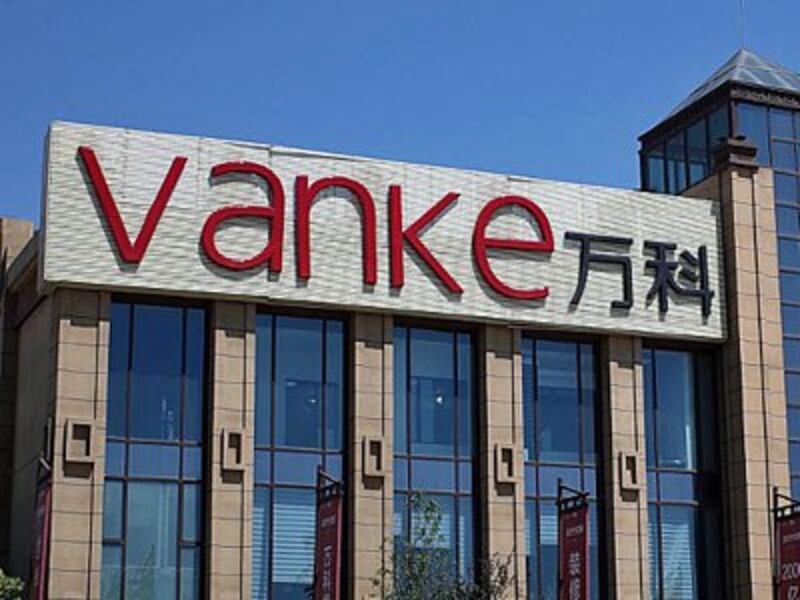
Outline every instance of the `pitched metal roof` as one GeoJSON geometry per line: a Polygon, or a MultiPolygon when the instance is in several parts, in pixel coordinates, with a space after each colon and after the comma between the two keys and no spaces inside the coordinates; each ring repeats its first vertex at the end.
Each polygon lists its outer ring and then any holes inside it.
{"type": "Polygon", "coordinates": [[[669,114],[667,118],[675,115],[726,83],[733,82],[748,86],[783,91],[800,95],[800,74],[768,60],[747,49],[743,48],[738,51],[721,67],[714,74],[698,87],[669,114]]]}

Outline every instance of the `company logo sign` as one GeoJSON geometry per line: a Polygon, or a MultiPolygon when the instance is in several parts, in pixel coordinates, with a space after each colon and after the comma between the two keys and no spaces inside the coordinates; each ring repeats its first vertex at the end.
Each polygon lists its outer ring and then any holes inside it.
{"type": "Polygon", "coordinates": [[[44,281],[208,294],[473,318],[716,338],[722,337],[718,216],[712,202],[435,168],[191,138],[56,123],[50,136],[45,212],[44,281]]]}

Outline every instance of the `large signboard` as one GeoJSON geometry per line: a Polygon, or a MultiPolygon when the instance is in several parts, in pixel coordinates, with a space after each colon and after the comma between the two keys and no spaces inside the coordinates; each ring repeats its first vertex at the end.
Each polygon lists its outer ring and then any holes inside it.
{"type": "Polygon", "coordinates": [[[42,284],[91,286],[169,294],[189,294],[346,309],[387,311],[440,318],[472,319],[541,327],[554,327],[702,339],[722,339],[724,306],[719,207],[711,201],[444,168],[333,155],[272,146],[59,123],[50,127],[43,216],[44,236],[42,284]]]}
{"type": "Polygon", "coordinates": [[[800,600],[800,514],[792,511],[776,518],[775,524],[777,540],[777,557],[778,561],[777,584],[778,591],[777,596],[778,600],[800,600]]]}

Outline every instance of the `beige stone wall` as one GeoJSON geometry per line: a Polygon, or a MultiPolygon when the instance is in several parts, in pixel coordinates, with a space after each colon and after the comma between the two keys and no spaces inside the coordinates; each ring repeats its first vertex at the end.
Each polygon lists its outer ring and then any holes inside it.
{"type": "Polygon", "coordinates": [[[647,496],[645,470],[646,452],[644,412],[645,408],[642,366],[642,347],[640,337],[614,336],[604,340],[601,349],[599,366],[601,381],[601,418],[603,433],[603,472],[606,483],[604,491],[606,538],[601,548],[605,550],[608,568],[607,579],[607,592],[611,598],[623,600],[645,598],[649,595],[649,561],[647,527],[647,496]]]}
{"type": "Polygon", "coordinates": [[[776,486],[786,494],[789,489],[788,449],[786,427],[786,403],[784,391],[782,333],[772,171],[733,164],[686,194],[719,199],[723,223],[728,306],[728,339],[723,348],[722,422],[723,478],[727,563],[730,575],[729,593],[738,598],[770,598],[772,581],[772,530],[770,512],[772,487],[776,486]]]}
{"type": "Polygon", "coordinates": [[[102,521],[108,363],[110,294],[85,291],[61,290],[53,298],[52,332],[46,332],[55,358],[53,385],[49,392],[55,404],[53,438],[53,473],[50,566],[48,586],[50,598],[99,598],[102,548],[102,521]],[[77,420],[91,426],[92,435],[90,456],[87,462],[69,462],[66,457],[67,423],[77,420]]]}
{"type": "Polygon", "coordinates": [[[206,471],[206,515],[207,531],[206,542],[208,565],[206,572],[207,590],[211,598],[230,599],[249,598],[251,593],[254,436],[255,392],[255,306],[251,304],[216,302],[211,313],[211,398],[207,444],[211,457],[210,472],[206,471]],[[236,458],[237,451],[234,437],[241,433],[240,457],[236,458]],[[223,453],[228,453],[227,468],[223,468],[223,453]]]}
{"type": "Polygon", "coordinates": [[[0,494],[0,567],[9,565],[9,548],[13,469],[13,461],[15,410],[17,390],[18,356],[18,344],[17,301],[8,284],[6,271],[33,234],[33,223],[26,221],[0,217],[0,280],[5,282],[5,287],[0,286],[0,489],[6,492],[0,494]]]}
{"type": "Polygon", "coordinates": [[[348,502],[348,577],[347,586],[350,597],[358,600],[381,596],[381,588],[375,586],[373,581],[392,554],[393,490],[393,362],[392,343],[393,321],[391,317],[372,314],[354,314],[350,322],[351,380],[351,391],[349,400],[348,457],[350,468],[345,482],[349,491],[348,502]],[[370,440],[382,446],[381,473],[374,473],[377,456],[365,451],[364,445],[370,440]],[[365,458],[371,463],[365,466],[365,458]]]}
{"type": "Polygon", "coordinates": [[[15,430],[26,433],[15,438],[11,508],[13,516],[10,528],[10,570],[20,577],[28,578],[32,546],[31,533],[34,521],[34,505],[39,457],[42,453],[45,436],[45,428],[52,409],[52,394],[55,369],[52,339],[52,301],[48,299],[40,305],[21,326],[20,335],[26,342],[20,346],[18,369],[19,373],[16,391],[17,405],[15,430]]]}
{"type": "Polygon", "coordinates": [[[481,538],[487,556],[503,561],[511,558],[515,584],[506,597],[525,597],[526,581],[525,516],[523,465],[523,429],[521,336],[520,331],[500,326],[485,326],[480,329],[478,348],[479,356],[479,370],[478,374],[480,415],[480,481],[476,493],[480,496],[481,520],[484,525],[481,538]]]}

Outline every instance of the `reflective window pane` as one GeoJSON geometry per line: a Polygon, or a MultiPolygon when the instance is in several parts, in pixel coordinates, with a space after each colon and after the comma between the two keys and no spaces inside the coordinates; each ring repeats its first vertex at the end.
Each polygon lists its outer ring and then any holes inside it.
{"type": "Polygon", "coordinates": [[[200,540],[200,536],[202,524],[202,494],[200,486],[195,484],[182,486],[182,526],[181,539],[186,542],[196,542],[200,540]]]}
{"type": "Polygon", "coordinates": [[[781,300],[785,302],[800,302],[800,274],[784,272],[780,272],[780,282],[781,300]]]}
{"type": "Polygon", "coordinates": [[[330,450],[342,450],[343,446],[342,434],[343,430],[344,390],[344,340],[343,325],[341,321],[326,321],[326,334],[325,357],[326,370],[325,379],[325,447],[330,450]]]}
{"type": "Polygon", "coordinates": [[[791,406],[800,406],[800,374],[796,373],[785,373],[785,388],[787,403],[791,406]]]}
{"type": "Polygon", "coordinates": [[[472,348],[470,335],[459,333],[457,337],[457,376],[458,422],[457,426],[458,448],[458,455],[468,457],[473,454],[473,415],[475,411],[474,396],[472,386],[472,348]]]}
{"type": "Polygon", "coordinates": [[[177,591],[177,547],[176,543],[178,520],[178,485],[170,483],[130,482],[128,488],[125,569],[125,585],[127,597],[162,599],[174,599],[177,591]]]}
{"type": "Polygon", "coordinates": [[[112,437],[124,437],[126,433],[126,405],[128,378],[130,333],[130,304],[112,303],[110,337],[108,386],[107,395],[107,436],[112,437]]]}
{"type": "Polygon", "coordinates": [[[683,352],[665,351],[656,351],[655,386],[655,409],[658,423],[656,452],[658,456],[658,467],[693,469],[696,463],[695,445],[694,382],[691,354],[683,352]]]}
{"type": "Polygon", "coordinates": [[[666,145],[667,165],[667,187],[669,193],[677,193],[685,189],[687,185],[686,173],[687,165],[686,159],[685,132],[681,132],[669,140],[666,145]]]}
{"type": "Polygon", "coordinates": [[[412,474],[412,487],[415,489],[422,489],[430,491],[455,491],[455,464],[450,461],[424,460],[412,460],[411,472],[412,474]]]}
{"type": "Polygon", "coordinates": [[[256,318],[256,387],[255,442],[257,446],[265,446],[271,444],[272,393],[273,377],[272,373],[273,357],[273,316],[259,314],[256,318]]]}
{"type": "Polygon", "coordinates": [[[743,135],[758,147],[757,159],[760,165],[769,166],[770,160],[769,135],[767,121],[767,111],[765,107],[740,102],[737,106],[737,120],[739,129],[738,133],[743,135]]]}
{"type": "Polygon", "coordinates": [[[800,199],[800,193],[798,190],[798,179],[796,176],[783,173],[774,173],[774,187],[775,199],[777,202],[792,203],[797,203],[800,199]]]}
{"type": "Polygon", "coordinates": [[[455,422],[456,408],[455,361],[454,334],[449,332],[418,329],[411,329],[410,334],[410,413],[412,453],[422,455],[454,456],[455,452],[455,422]]]}
{"type": "Polygon", "coordinates": [[[181,548],[181,555],[180,578],[181,590],[181,600],[196,600],[200,598],[201,552],[199,548],[194,547],[190,548],[181,548]]]}
{"type": "Polygon", "coordinates": [[[322,463],[322,458],[320,454],[314,453],[286,452],[276,452],[274,458],[274,478],[276,483],[289,484],[297,484],[316,485],[317,469],[322,463]]]}
{"type": "Polygon", "coordinates": [[[723,105],[710,114],[708,120],[708,128],[709,150],[713,155],[713,150],[719,143],[730,135],[730,127],[728,115],[728,105],[723,105]]]}
{"type": "Polygon", "coordinates": [[[772,141],[772,165],[774,168],[792,171],[797,171],[796,145],[792,142],[772,141]]]}
{"type": "Polygon", "coordinates": [[[122,442],[107,442],[106,446],[105,467],[106,475],[122,477],[126,472],[126,445],[122,442]]]}
{"type": "Polygon", "coordinates": [[[656,192],[666,192],[665,169],[665,159],[663,146],[658,146],[648,151],[646,155],[647,173],[648,190],[656,192]]]}
{"type": "Polygon", "coordinates": [[[393,387],[394,417],[394,451],[398,454],[404,454],[408,452],[407,431],[406,425],[408,417],[407,410],[407,388],[408,384],[407,369],[407,332],[406,328],[399,327],[394,329],[393,336],[393,372],[394,376],[393,387]]]}
{"type": "Polygon", "coordinates": [[[322,320],[289,317],[276,317],[275,366],[275,443],[279,446],[310,448],[322,448],[322,442],[322,320]]]}
{"type": "Polygon", "coordinates": [[[183,426],[182,439],[198,442],[202,441],[202,430],[204,410],[204,396],[203,392],[204,380],[205,326],[204,311],[197,309],[187,309],[186,314],[185,381],[183,407],[183,426]]]}
{"type": "Polygon", "coordinates": [[[776,208],[777,231],[781,235],[800,236],[800,212],[797,208],[781,206],[779,204],[776,208]]]}
{"type": "Polygon", "coordinates": [[[573,344],[557,342],[542,341],[537,343],[536,358],[536,377],[538,392],[538,426],[539,460],[558,462],[579,462],[580,458],[579,399],[577,368],[577,354],[573,344]]]}
{"type": "Polygon", "coordinates": [[[104,544],[102,552],[101,596],[101,600],[117,600],[121,598],[122,547],[118,545],[110,545],[104,544]]]}
{"type": "Polygon", "coordinates": [[[792,111],[772,108],[770,110],[770,130],[772,137],[794,138],[793,116],[792,111]]]}
{"type": "Polygon", "coordinates": [[[169,440],[177,440],[180,435],[180,408],[182,360],[183,310],[165,306],[135,305],[133,312],[133,334],[129,413],[131,418],[129,437],[169,440]]]}
{"type": "Polygon", "coordinates": [[[122,538],[123,500],[123,482],[111,480],[105,482],[104,489],[103,522],[103,540],[110,539],[116,540],[122,538]]]}
{"type": "Polygon", "coordinates": [[[706,136],[706,119],[702,119],[689,127],[687,131],[687,152],[689,168],[689,186],[693,185],[706,177],[709,171],[708,160],[708,152],[706,136]]]}
{"type": "Polygon", "coordinates": [[[149,477],[178,479],[180,473],[180,448],[174,445],[168,446],[157,444],[130,444],[129,449],[129,475],[136,477],[149,477]]]}

